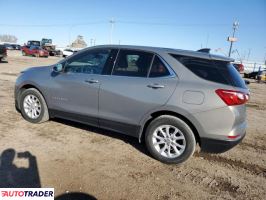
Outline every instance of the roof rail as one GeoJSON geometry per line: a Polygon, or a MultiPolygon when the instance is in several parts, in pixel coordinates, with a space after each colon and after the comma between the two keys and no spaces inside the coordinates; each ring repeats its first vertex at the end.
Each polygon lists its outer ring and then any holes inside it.
{"type": "Polygon", "coordinates": [[[208,48],[204,48],[197,50],[198,52],[209,53],[210,53],[210,50],[212,49],[208,48]]]}

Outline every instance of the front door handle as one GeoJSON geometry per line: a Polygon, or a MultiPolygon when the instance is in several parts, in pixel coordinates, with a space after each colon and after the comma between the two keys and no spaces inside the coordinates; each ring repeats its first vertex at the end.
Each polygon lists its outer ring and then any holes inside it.
{"type": "Polygon", "coordinates": [[[156,83],[154,84],[150,84],[146,86],[153,89],[165,88],[164,87],[166,86],[162,85],[156,83]]]}
{"type": "Polygon", "coordinates": [[[94,79],[89,79],[91,80],[85,80],[86,83],[90,83],[91,84],[95,83],[99,83],[99,81],[94,79]]]}

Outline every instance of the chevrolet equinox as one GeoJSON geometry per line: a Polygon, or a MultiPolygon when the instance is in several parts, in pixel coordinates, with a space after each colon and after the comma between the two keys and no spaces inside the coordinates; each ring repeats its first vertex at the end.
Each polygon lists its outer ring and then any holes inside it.
{"type": "Polygon", "coordinates": [[[196,144],[200,144],[201,150],[216,153],[220,153],[230,149],[241,141],[245,135],[245,130],[247,125],[245,104],[249,97],[249,92],[243,80],[231,63],[231,58],[215,55],[205,52],[149,47],[113,45],[104,45],[85,49],[51,66],[35,67],[23,71],[17,79],[15,87],[15,104],[17,109],[27,121],[34,123],[41,123],[55,117],[71,120],[137,137],[140,142],[144,140],[148,150],[153,157],[165,163],[181,163],[185,161],[193,154],[196,144]]]}

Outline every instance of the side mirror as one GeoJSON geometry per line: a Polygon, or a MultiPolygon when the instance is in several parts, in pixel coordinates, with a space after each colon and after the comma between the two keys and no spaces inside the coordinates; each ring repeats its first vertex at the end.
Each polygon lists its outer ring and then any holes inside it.
{"type": "Polygon", "coordinates": [[[53,71],[57,73],[62,72],[63,69],[63,65],[61,64],[57,64],[53,66],[53,71]]]}

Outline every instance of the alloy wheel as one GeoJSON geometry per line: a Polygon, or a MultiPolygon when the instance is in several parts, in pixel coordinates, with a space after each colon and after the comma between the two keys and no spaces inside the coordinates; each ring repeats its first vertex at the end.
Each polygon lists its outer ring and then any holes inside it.
{"type": "Polygon", "coordinates": [[[163,156],[169,158],[176,158],[180,156],[184,151],[186,147],[186,140],[183,133],[176,127],[171,125],[162,125],[158,127],[157,127],[153,133],[152,138],[152,142],[155,149],[163,156]]]}
{"type": "Polygon", "coordinates": [[[27,95],[24,99],[23,104],[23,108],[28,117],[32,119],[35,119],[39,117],[41,113],[41,109],[42,109],[40,100],[35,95],[31,94],[29,95],[27,95]]]}

